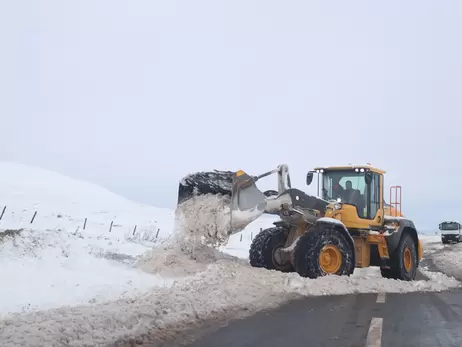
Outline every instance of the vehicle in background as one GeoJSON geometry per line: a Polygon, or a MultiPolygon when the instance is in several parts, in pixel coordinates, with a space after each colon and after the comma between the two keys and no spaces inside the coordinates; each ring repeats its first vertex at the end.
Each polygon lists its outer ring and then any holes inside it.
{"type": "Polygon", "coordinates": [[[439,224],[439,229],[441,233],[441,239],[443,244],[446,244],[452,241],[453,242],[457,242],[457,243],[462,241],[462,227],[460,223],[455,221],[445,221],[439,224]]]}

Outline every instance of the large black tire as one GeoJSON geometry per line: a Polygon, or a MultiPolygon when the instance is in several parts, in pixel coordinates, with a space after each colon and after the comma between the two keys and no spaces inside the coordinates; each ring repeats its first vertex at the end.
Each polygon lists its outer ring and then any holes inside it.
{"type": "Polygon", "coordinates": [[[413,238],[409,233],[405,232],[402,236],[400,241],[396,249],[392,253],[390,259],[390,269],[381,269],[381,273],[384,278],[395,279],[406,281],[411,281],[415,280],[416,275],[417,271],[417,257],[416,244],[413,238]]]}
{"type": "Polygon", "coordinates": [[[251,267],[256,267],[265,268],[271,270],[277,270],[283,272],[293,272],[294,270],[290,261],[287,261],[281,264],[278,263],[274,256],[275,251],[280,248],[283,248],[288,236],[289,232],[286,228],[278,227],[274,227],[272,228],[264,229],[254,238],[251,244],[249,252],[249,259],[251,267]]]}
{"type": "Polygon", "coordinates": [[[303,277],[313,278],[312,279],[330,274],[341,275],[349,275],[353,274],[355,268],[354,257],[354,248],[342,232],[334,227],[335,226],[316,226],[301,236],[297,243],[294,252],[294,264],[296,272],[303,277]],[[331,262],[335,264],[327,271],[327,266],[321,262],[325,263],[324,253],[329,253],[328,259],[335,259],[331,262]],[[334,257],[330,257],[333,252],[334,257]],[[323,257],[320,256],[322,252],[323,257]]]}

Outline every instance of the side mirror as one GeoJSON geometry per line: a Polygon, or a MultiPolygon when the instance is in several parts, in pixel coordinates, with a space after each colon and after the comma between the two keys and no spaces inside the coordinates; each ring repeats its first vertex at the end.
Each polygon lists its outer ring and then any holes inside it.
{"type": "Polygon", "coordinates": [[[306,184],[309,185],[312,183],[313,179],[314,176],[312,171],[311,171],[307,173],[306,180],[306,184]]]}
{"type": "Polygon", "coordinates": [[[373,176],[371,172],[366,172],[365,177],[365,182],[368,186],[372,181],[373,176]]]}

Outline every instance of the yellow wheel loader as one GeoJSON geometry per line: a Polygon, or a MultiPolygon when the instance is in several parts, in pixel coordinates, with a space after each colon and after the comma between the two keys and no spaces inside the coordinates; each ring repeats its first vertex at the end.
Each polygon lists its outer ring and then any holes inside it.
{"type": "Polygon", "coordinates": [[[226,171],[204,172],[188,175],[180,183],[178,204],[196,195],[209,194],[220,194],[230,197],[231,207],[230,221],[228,235],[237,233],[264,213],[278,215],[281,219],[274,223],[273,227],[263,230],[253,239],[249,253],[250,266],[289,272],[295,272],[304,277],[315,278],[329,274],[344,275],[351,275],[356,267],[379,266],[383,277],[410,281],[415,279],[417,268],[422,258],[423,249],[414,223],[401,214],[401,186],[390,187],[390,203],[386,205],[384,197],[384,171],[369,165],[353,166],[354,165],[317,168],[307,173],[306,182],[309,186],[317,174],[318,197],[311,196],[298,189],[291,187],[288,165],[283,164],[273,170],[258,176],[252,176],[241,170],[236,172],[226,171]],[[278,174],[278,190],[260,191],[256,185],[257,181],[272,174],[278,174]]]}

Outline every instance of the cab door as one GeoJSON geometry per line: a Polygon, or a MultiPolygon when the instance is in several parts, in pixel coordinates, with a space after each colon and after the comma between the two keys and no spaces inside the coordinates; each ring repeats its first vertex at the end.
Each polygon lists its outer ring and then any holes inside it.
{"type": "Polygon", "coordinates": [[[367,173],[371,176],[371,180],[369,184],[366,184],[366,195],[365,193],[366,201],[366,206],[365,206],[362,219],[369,222],[369,225],[374,228],[374,227],[378,228],[382,227],[384,223],[383,194],[383,175],[372,172],[367,173]]]}

